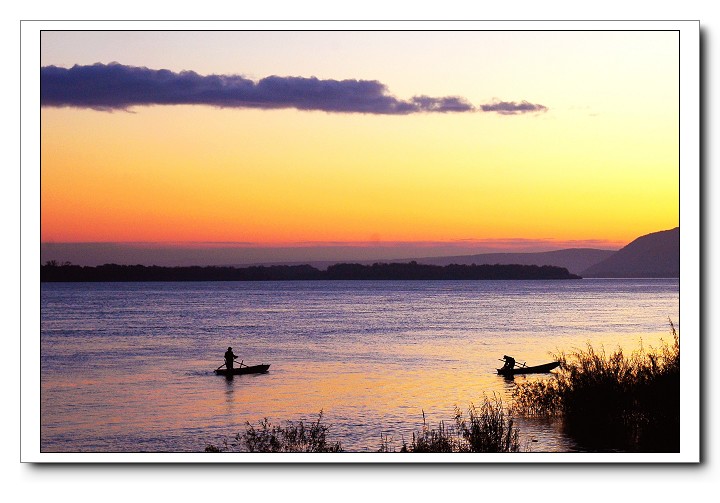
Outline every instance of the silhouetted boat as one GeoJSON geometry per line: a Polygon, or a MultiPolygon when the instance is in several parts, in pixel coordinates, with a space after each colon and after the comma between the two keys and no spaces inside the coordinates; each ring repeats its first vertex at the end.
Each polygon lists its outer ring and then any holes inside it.
{"type": "Polygon", "coordinates": [[[549,372],[559,366],[561,363],[556,361],[546,364],[528,367],[517,367],[512,369],[508,369],[504,368],[497,369],[497,373],[500,375],[509,376],[518,374],[541,373],[545,373],[549,372]]]}
{"type": "Polygon", "coordinates": [[[267,372],[270,366],[269,364],[261,364],[263,365],[248,366],[236,367],[232,369],[230,374],[227,369],[216,369],[215,373],[219,375],[237,375],[258,373],[262,373],[267,372]]]}

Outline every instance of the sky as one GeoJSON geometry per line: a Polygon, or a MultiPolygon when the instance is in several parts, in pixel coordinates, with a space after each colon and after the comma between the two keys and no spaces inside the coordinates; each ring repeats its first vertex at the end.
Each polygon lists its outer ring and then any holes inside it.
{"type": "Polygon", "coordinates": [[[679,226],[679,48],[677,31],[472,31],[174,32],[44,31],[41,36],[41,258],[90,264],[110,262],[158,262],[172,250],[174,259],[229,263],[303,260],[398,258],[503,251],[542,251],[572,247],[618,249],[641,235],[679,226]]]}

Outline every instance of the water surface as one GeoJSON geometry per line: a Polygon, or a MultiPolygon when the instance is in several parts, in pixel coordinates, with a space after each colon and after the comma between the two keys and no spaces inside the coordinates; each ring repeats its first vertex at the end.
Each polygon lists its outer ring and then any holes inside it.
{"type": "MultiPolygon", "coordinates": [[[[41,448],[43,452],[193,452],[244,431],[246,420],[254,424],[266,417],[276,425],[288,420],[314,420],[322,409],[332,439],[340,441],[346,451],[377,451],[381,433],[390,435],[397,448],[423,425],[423,411],[430,426],[452,421],[455,405],[463,409],[495,391],[507,402],[517,381],[549,377],[533,376],[507,380],[494,374],[504,353],[530,365],[551,361],[553,353],[584,348],[588,342],[608,350],[658,346],[660,338],[670,341],[668,317],[679,326],[679,283],[677,279],[580,280],[572,281],[422,281],[127,283],[46,283],[41,286],[41,448]],[[226,379],[213,374],[229,345],[248,364],[271,363],[270,373],[226,379]]],[[[579,449],[561,430],[540,420],[520,420],[522,438],[533,451],[564,452],[579,449]]]]}

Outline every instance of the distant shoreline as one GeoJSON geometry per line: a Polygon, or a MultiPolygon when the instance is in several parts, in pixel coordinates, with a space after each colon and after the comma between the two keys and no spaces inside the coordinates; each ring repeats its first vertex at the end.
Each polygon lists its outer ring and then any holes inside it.
{"type": "Polygon", "coordinates": [[[41,266],[40,282],[148,282],[237,281],[315,281],[338,280],[556,280],[583,279],[577,275],[569,273],[566,268],[554,266],[520,265],[516,264],[508,265],[460,265],[454,264],[443,266],[420,264],[414,261],[407,263],[376,263],[370,266],[353,263],[334,264],[323,271],[309,265],[292,265],[237,267],[199,266],[184,266],[176,267],[108,264],[100,266],[82,266],[50,262],[41,266]]]}

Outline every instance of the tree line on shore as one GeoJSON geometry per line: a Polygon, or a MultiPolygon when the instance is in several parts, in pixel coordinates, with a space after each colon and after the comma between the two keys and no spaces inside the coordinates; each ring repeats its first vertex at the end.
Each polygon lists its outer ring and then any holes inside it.
{"type": "Polygon", "coordinates": [[[108,264],[97,266],[82,266],[50,261],[41,266],[41,282],[94,282],[179,281],[266,281],[337,280],[490,280],[581,279],[576,275],[569,273],[567,269],[555,266],[482,264],[462,265],[454,264],[443,266],[420,264],[414,261],[407,263],[377,263],[370,265],[351,263],[342,263],[329,266],[325,271],[309,265],[284,265],[237,267],[223,266],[182,266],[176,267],[108,264]]]}

